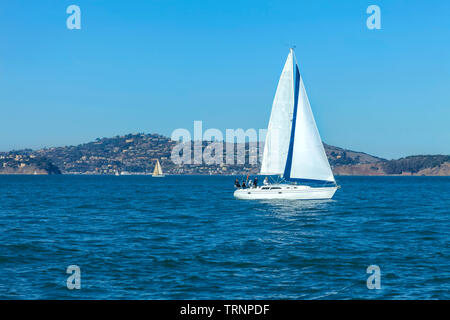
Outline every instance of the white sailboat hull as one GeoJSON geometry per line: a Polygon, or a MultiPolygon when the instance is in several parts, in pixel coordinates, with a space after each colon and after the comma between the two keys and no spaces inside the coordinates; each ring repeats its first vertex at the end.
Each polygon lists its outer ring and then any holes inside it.
{"type": "Polygon", "coordinates": [[[239,189],[234,192],[234,197],[238,199],[247,200],[278,199],[301,200],[308,200],[331,199],[337,190],[337,186],[329,187],[313,187],[298,185],[271,185],[269,186],[264,186],[255,188],[239,189]]]}

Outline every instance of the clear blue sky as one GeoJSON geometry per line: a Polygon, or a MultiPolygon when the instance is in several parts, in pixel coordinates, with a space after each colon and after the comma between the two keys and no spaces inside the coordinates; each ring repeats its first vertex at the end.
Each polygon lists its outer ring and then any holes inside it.
{"type": "Polygon", "coordinates": [[[413,154],[450,154],[450,1],[378,1],[282,1],[217,1],[156,0],[136,1],[89,0],[56,1],[52,0],[28,1],[1,1],[0,11],[0,151],[29,147],[33,148],[78,144],[98,138],[136,132],[171,134],[176,127],[192,129],[194,120],[203,120],[203,128],[263,128],[267,126],[276,85],[291,43],[297,45],[296,54],[322,138],[327,143],[392,159],[413,154]],[[66,7],[71,4],[79,5],[82,13],[82,30],[67,30],[66,25],[66,7]],[[366,26],[366,9],[371,3],[381,7],[381,30],[368,30],[366,26]]]}

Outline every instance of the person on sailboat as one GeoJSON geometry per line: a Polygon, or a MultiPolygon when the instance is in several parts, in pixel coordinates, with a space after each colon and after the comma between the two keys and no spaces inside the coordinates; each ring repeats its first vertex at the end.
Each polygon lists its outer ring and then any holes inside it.
{"type": "Polygon", "coordinates": [[[235,184],[234,182],[235,187],[239,189],[241,187],[238,179],[236,177],[235,184]]]}
{"type": "Polygon", "coordinates": [[[245,179],[243,179],[242,184],[242,189],[246,189],[246,186],[245,179]]]}
{"type": "Polygon", "coordinates": [[[258,179],[256,176],[253,181],[253,187],[256,188],[257,188],[258,184],[258,179]]]}
{"type": "Polygon", "coordinates": [[[264,185],[268,185],[269,184],[268,177],[265,177],[264,181],[263,182],[264,185]]]}
{"type": "Polygon", "coordinates": [[[253,187],[253,183],[251,179],[248,181],[248,188],[252,188],[253,187]]]}

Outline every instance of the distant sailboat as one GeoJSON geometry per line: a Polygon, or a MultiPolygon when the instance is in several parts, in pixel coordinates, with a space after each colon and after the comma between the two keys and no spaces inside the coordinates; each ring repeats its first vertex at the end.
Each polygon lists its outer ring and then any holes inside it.
{"type": "Polygon", "coordinates": [[[260,175],[276,175],[282,180],[275,184],[269,184],[254,188],[236,190],[233,195],[239,199],[331,199],[338,188],[332,172],[316,125],[293,49],[291,48],[280,78],[274,100],[266,138],[260,175]],[[312,183],[321,185],[318,187],[313,187],[305,184],[312,183]]]}
{"type": "Polygon", "coordinates": [[[164,175],[159,161],[157,158],[156,163],[152,176],[155,177],[162,177],[166,176],[164,175]]]}

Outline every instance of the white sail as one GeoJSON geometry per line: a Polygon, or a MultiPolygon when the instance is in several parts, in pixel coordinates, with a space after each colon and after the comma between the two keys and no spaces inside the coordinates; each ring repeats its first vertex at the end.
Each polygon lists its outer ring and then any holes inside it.
{"type": "MultiPolygon", "coordinates": [[[[327,181],[331,182],[335,182],[335,180],[326,155],[309,102],[302,78],[298,72],[299,77],[298,86],[298,95],[293,143],[291,165],[289,176],[284,178],[291,179],[306,179],[327,181]]],[[[297,62],[294,62],[297,70],[298,70],[297,62]]]]}
{"type": "Polygon", "coordinates": [[[286,161],[287,157],[290,139],[292,119],[294,104],[294,91],[293,80],[294,62],[292,48],[286,61],[280,78],[278,84],[273,104],[267,132],[260,174],[271,175],[281,175],[285,170],[286,161]]]}

